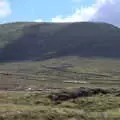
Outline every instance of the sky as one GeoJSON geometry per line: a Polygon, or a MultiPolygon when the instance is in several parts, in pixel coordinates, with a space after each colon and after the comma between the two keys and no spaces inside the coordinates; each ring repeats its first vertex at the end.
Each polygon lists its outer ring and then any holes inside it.
{"type": "Polygon", "coordinates": [[[90,21],[103,22],[107,22],[115,25],[120,26],[120,0],[0,0],[0,23],[14,22],[19,21],[25,21],[44,22],[77,22],[90,21]]]}

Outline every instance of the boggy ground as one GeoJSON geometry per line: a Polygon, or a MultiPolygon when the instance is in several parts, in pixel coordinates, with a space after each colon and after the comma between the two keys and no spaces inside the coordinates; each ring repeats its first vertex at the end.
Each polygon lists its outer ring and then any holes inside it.
{"type": "Polygon", "coordinates": [[[92,59],[69,56],[68,57],[64,57],[56,59],[53,59],[41,62],[34,62],[30,61],[11,63],[0,63],[0,90],[1,88],[0,95],[0,120],[120,120],[120,94],[119,90],[120,80],[120,60],[111,59],[91,58],[92,59]],[[86,97],[84,95],[77,97],[73,94],[77,87],[79,91],[79,89],[84,88],[88,90],[89,94],[85,92],[86,97]],[[58,101],[54,101],[47,96],[53,95],[57,94],[64,97],[70,99],[63,100],[59,97],[58,101]],[[90,94],[94,92],[90,92],[94,88],[99,89],[105,90],[106,95],[100,92],[96,94],[90,94]],[[50,88],[59,88],[59,90],[52,89],[50,88]],[[74,97],[74,100],[71,96],[71,92],[74,97]],[[33,89],[30,92],[28,88],[29,88],[33,89]],[[44,91],[49,88],[50,91],[44,91]],[[107,89],[107,94],[106,92],[107,89]]]}
{"type": "MultiPolygon", "coordinates": [[[[88,96],[80,96],[73,99],[62,100],[59,104],[55,104],[53,100],[49,98],[49,95],[57,94],[62,95],[64,91],[44,92],[28,92],[2,91],[0,93],[0,120],[119,120],[120,118],[120,103],[119,90],[111,89],[103,91],[107,93],[100,93],[92,95],[92,94],[88,96]]],[[[67,90],[67,95],[72,93],[70,92],[74,91],[72,92],[76,92],[71,89],[69,93],[67,90]]]]}

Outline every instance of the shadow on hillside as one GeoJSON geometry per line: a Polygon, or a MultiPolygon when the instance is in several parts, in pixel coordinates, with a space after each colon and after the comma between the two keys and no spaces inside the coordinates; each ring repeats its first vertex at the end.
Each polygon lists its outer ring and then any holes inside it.
{"type": "Polygon", "coordinates": [[[119,55],[120,47],[120,31],[116,30],[110,30],[112,29],[106,27],[102,28],[93,24],[86,24],[76,23],[73,23],[69,24],[59,24],[40,24],[32,25],[28,27],[24,28],[24,35],[21,36],[18,40],[14,40],[13,42],[8,44],[3,48],[0,51],[0,61],[21,61],[25,60],[40,61],[49,59],[54,58],[58,58],[64,56],[73,56],[88,57],[86,58],[93,57],[116,58],[120,58],[120,53],[119,55]]]}

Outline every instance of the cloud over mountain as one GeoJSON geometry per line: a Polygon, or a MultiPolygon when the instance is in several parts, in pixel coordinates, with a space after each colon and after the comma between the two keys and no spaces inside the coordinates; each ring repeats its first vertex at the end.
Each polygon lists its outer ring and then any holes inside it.
{"type": "Polygon", "coordinates": [[[6,0],[0,0],[0,18],[4,18],[10,15],[12,11],[11,10],[10,3],[6,0]]]}
{"type": "Polygon", "coordinates": [[[65,17],[61,15],[55,16],[57,17],[52,18],[52,22],[72,22],[87,21],[95,21],[106,22],[111,23],[115,25],[120,25],[120,15],[119,17],[120,11],[120,0],[96,0],[96,2],[92,4],[93,5],[87,7],[83,7],[77,8],[77,9],[73,14],[69,16],[65,16],[65,17]]]}
{"type": "MultiPolygon", "coordinates": [[[[92,4],[86,7],[84,6],[80,6],[80,8],[77,8],[76,11],[72,14],[68,16],[58,15],[52,18],[51,17],[51,22],[73,22],[90,21],[103,22],[107,22],[112,24],[120,26],[120,8],[119,10],[120,6],[120,0],[94,0],[96,1],[92,4]]],[[[39,22],[39,18],[38,20],[35,22],[39,22]]],[[[76,0],[74,1],[78,1],[80,0],[76,0]]],[[[40,22],[42,21],[40,18],[40,22]]]]}

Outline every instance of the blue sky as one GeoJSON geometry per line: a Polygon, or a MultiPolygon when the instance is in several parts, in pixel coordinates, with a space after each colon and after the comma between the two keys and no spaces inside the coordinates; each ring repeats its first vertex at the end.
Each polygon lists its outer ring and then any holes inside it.
{"type": "Polygon", "coordinates": [[[11,2],[12,14],[8,19],[9,20],[33,20],[41,18],[42,19],[47,21],[56,16],[60,14],[64,16],[66,16],[72,14],[75,10],[77,8],[81,6],[81,5],[85,5],[92,4],[90,3],[94,0],[83,0],[83,2],[76,2],[75,0],[71,1],[73,0],[8,0],[11,2]]]}
{"type": "Polygon", "coordinates": [[[0,23],[10,22],[21,21],[36,21],[43,22],[41,21],[48,22],[67,22],[86,21],[97,21],[108,22],[116,25],[120,25],[120,16],[119,18],[120,10],[120,0],[0,0],[0,23]]]}
{"type": "Polygon", "coordinates": [[[4,1],[9,2],[11,11],[12,11],[11,15],[8,16],[3,19],[3,20],[8,22],[15,21],[32,21],[36,19],[41,19],[45,21],[49,21],[56,16],[60,15],[65,16],[71,15],[76,9],[81,7],[82,6],[87,6],[93,3],[93,1],[96,1],[94,0],[0,0],[0,1],[4,1]]]}

